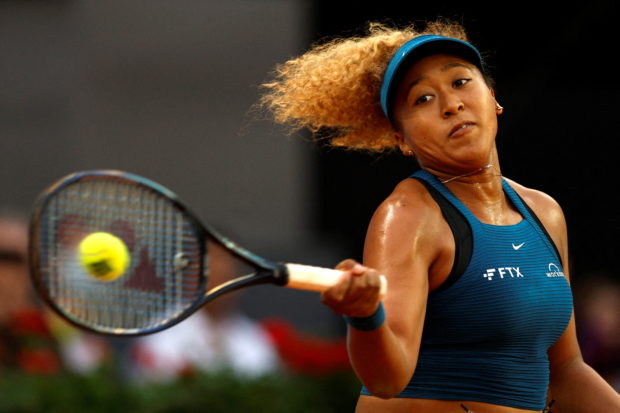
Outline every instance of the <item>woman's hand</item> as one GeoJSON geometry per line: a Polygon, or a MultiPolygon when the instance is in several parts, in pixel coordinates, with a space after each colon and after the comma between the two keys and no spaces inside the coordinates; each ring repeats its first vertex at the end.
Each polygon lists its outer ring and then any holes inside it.
{"type": "Polygon", "coordinates": [[[339,263],[335,268],[344,272],[338,283],[321,294],[321,299],[324,304],[328,306],[337,313],[346,315],[350,317],[367,317],[373,314],[377,309],[379,305],[381,284],[380,274],[375,270],[364,266],[352,259],[348,259],[339,263]]]}

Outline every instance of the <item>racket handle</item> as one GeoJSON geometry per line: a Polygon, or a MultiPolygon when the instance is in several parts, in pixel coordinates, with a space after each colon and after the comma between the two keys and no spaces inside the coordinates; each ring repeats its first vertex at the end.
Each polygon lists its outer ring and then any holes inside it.
{"type": "MultiPolygon", "coordinates": [[[[337,283],[344,272],[338,270],[312,266],[289,263],[285,264],[288,274],[288,280],[286,287],[311,291],[322,292],[328,289],[337,283]]],[[[380,279],[381,284],[379,293],[381,299],[384,298],[387,291],[387,279],[381,274],[380,279]]]]}

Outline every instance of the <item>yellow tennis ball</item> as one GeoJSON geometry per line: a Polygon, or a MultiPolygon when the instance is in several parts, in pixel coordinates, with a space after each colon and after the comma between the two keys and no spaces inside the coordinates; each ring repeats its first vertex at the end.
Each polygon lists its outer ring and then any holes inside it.
{"type": "Polygon", "coordinates": [[[114,235],[104,232],[97,232],[89,235],[80,242],[78,249],[79,260],[86,272],[98,280],[105,281],[111,281],[116,279],[123,275],[130,263],[130,256],[127,248],[123,241],[114,235]]]}

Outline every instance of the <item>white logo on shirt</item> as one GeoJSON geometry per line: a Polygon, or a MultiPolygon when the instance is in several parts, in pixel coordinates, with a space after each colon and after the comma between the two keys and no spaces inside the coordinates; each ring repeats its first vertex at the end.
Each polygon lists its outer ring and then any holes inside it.
{"type": "Polygon", "coordinates": [[[559,266],[553,263],[549,263],[549,267],[548,265],[549,272],[546,273],[547,277],[565,277],[565,275],[561,269],[560,270],[559,266]]]}
{"type": "Polygon", "coordinates": [[[518,250],[526,243],[524,242],[518,245],[515,245],[513,242],[512,246],[514,250],[518,250]]]}
{"type": "Polygon", "coordinates": [[[501,267],[497,268],[493,268],[487,269],[485,273],[483,273],[483,277],[487,278],[488,281],[492,280],[494,276],[499,276],[501,279],[510,277],[513,278],[523,278],[524,276],[520,271],[519,267],[501,267]]]}

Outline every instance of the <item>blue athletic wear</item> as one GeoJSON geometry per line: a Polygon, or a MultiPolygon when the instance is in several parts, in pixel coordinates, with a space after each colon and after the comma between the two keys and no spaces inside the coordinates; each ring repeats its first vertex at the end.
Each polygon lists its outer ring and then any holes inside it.
{"type": "MultiPolygon", "coordinates": [[[[470,260],[462,273],[447,286],[429,294],[418,363],[411,381],[398,397],[449,400],[477,401],[525,409],[540,410],[545,406],[549,376],[548,348],[553,345],[565,330],[572,314],[572,296],[570,287],[564,275],[561,260],[553,243],[538,220],[506,181],[502,180],[505,194],[524,219],[515,225],[500,226],[482,223],[433,175],[425,171],[419,171],[411,177],[427,181],[460,212],[470,227],[473,244],[470,260]]],[[[364,387],[362,394],[369,394],[364,387]]]]}

